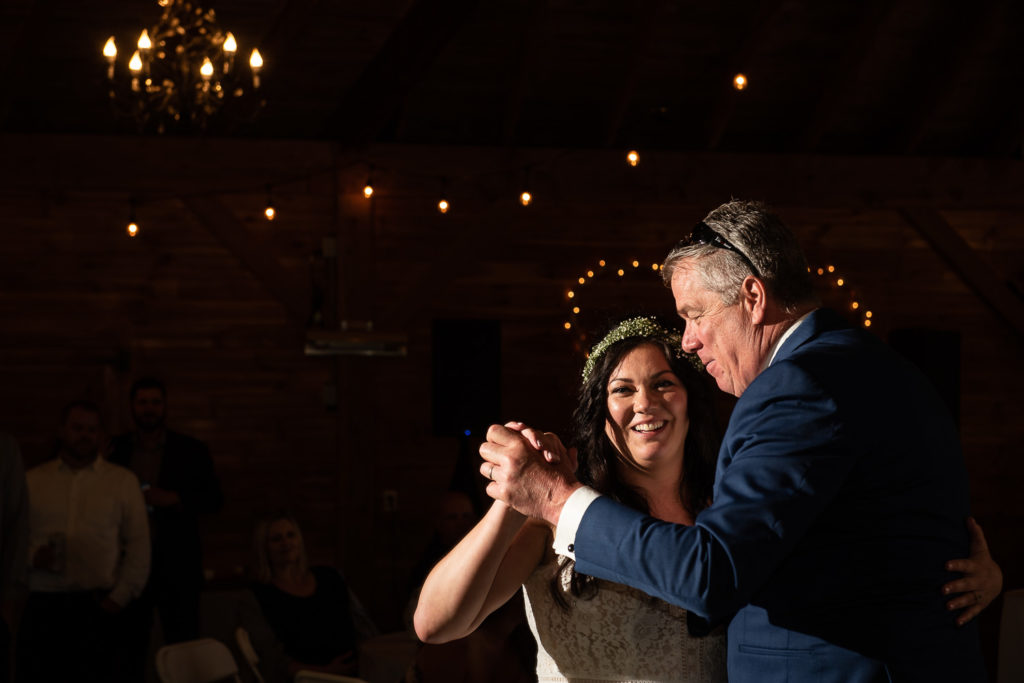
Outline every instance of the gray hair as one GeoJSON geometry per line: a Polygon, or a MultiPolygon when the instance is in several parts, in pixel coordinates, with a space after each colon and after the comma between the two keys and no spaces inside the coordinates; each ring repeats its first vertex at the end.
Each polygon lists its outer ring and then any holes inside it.
{"type": "Polygon", "coordinates": [[[694,263],[705,287],[720,296],[723,304],[732,305],[738,301],[740,286],[747,276],[754,275],[763,281],[769,293],[786,313],[790,314],[807,305],[817,303],[817,297],[813,290],[808,266],[802,250],[793,234],[765,204],[752,201],[732,200],[711,211],[702,222],[745,255],[758,272],[754,274],[741,255],[711,244],[689,244],[685,238],[667,255],[662,272],[662,279],[668,287],[675,272],[686,260],[694,263]]]}

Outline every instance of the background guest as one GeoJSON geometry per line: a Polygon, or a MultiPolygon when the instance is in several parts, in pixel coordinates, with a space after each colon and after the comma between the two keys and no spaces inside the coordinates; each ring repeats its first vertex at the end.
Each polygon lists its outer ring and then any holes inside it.
{"type": "Polygon", "coordinates": [[[12,635],[15,630],[18,608],[23,601],[27,583],[28,524],[29,519],[25,477],[20,450],[16,441],[8,434],[0,434],[0,683],[6,683],[10,680],[12,635]]]}
{"type": "Polygon", "coordinates": [[[222,507],[223,497],[206,444],[192,437],[166,428],[166,388],[157,378],[146,377],[135,380],[130,389],[131,411],[136,430],[116,437],[109,460],[134,471],[143,488],[152,536],[152,570],[143,594],[127,616],[124,639],[132,645],[134,677],[141,678],[150,639],[154,610],[159,612],[165,643],[172,643],[199,638],[199,602],[203,581],[202,551],[199,527],[200,514],[218,511],[222,507]]]}
{"type": "Polygon", "coordinates": [[[118,613],[143,590],[149,572],[150,550],[145,504],[135,474],[98,456],[103,439],[98,407],[81,401],[70,404],[63,412],[56,458],[32,469],[26,474],[30,506],[29,595],[17,641],[17,676],[21,681],[111,681],[114,657],[123,655],[124,645],[113,638],[118,613]]]}
{"type": "Polygon", "coordinates": [[[302,669],[350,676],[358,673],[357,646],[360,641],[377,634],[377,630],[339,572],[328,566],[309,567],[301,530],[296,520],[286,512],[282,511],[261,520],[256,525],[253,538],[256,561],[256,581],[253,592],[266,619],[289,659],[288,668],[290,675],[302,669]]]}

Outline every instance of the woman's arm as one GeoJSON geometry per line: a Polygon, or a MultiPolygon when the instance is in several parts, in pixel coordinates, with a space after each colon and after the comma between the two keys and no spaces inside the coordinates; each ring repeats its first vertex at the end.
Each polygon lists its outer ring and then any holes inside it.
{"type": "Polygon", "coordinates": [[[507,601],[542,561],[550,531],[544,524],[528,520],[500,501],[495,501],[485,516],[432,570],[423,585],[414,616],[416,635],[426,643],[442,643],[464,637],[475,630],[488,615],[507,601]]]}

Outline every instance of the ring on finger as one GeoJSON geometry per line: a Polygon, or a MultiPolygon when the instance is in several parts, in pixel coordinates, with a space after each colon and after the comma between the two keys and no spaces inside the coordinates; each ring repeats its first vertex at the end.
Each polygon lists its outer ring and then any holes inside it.
{"type": "Polygon", "coordinates": [[[489,480],[493,481],[493,476],[494,464],[491,464],[489,469],[488,472],[487,477],[489,480]]]}

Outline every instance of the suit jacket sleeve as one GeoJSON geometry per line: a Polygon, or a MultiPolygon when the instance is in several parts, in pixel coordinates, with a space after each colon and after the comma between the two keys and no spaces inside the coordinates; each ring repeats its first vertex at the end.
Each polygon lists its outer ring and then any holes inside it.
{"type": "Polygon", "coordinates": [[[722,619],[744,605],[795,547],[818,515],[836,495],[853,466],[855,458],[845,445],[835,403],[811,376],[789,361],[774,364],[753,382],[736,405],[719,459],[713,504],[698,515],[693,527],[662,522],[602,497],[593,503],[584,516],[575,539],[576,569],[582,573],[629,585],[713,620],[722,619]]]}

